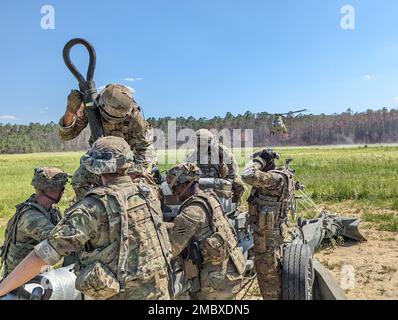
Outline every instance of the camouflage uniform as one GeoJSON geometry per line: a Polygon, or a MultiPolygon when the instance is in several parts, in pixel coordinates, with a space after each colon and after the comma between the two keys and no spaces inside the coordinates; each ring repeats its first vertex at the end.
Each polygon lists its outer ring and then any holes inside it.
{"type": "MultiPolygon", "coordinates": [[[[236,238],[227,219],[224,214],[217,196],[214,192],[206,191],[200,191],[182,203],[178,214],[169,230],[170,241],[172,245],[173,255],[175,257],[181,254],[184,260],[184,268],[186,277],[191,280],[197,278],[200,282],[200,289],[195,292],[190,292],[191,298],[199,300],[229,300],[233,299],[241,287],[245,265],[245,259],[237,244],[236,238]],[[201,258],[201,266],[195,268],[189,252],[193,244],[197,244],[201,258]]],[[[194,176],[193,171],[200,171],[196,165],[186,163],[180,165],[168,171],[167,180],[171,189],[174,183],[184,183],[184,176],[191,180],[194,176]],[[176,173],[180,170],[185,171],[175,179],[176,173]]]]}
{"type": "MultiPolygon", "coordinates": [[[[4,266],[4,278],[33,250],[34,246],[45,239],[61,218],[60,212],[54,205],[48,210],[41,205],[36,200],[36,196],[34,193],[28,200],[16,206],[16,212],[12,218],[8,222],[5,233],[5,241],[1,251],[1,259],[4,266]]],[[[56,168],[36,168],[32,183],[36,190],[49,190],[52,182],[54,183],[52,187],[56,189],[63,188],[67,181],[67,174],[56,168]],[[57,181],[58,178],[53,177],[61,178],[57,181]]]]}
{"type": "MultiPolygon", "coordinates": [[[[99,103],[104,96],[108,98],[106,102],[115,104],[115,99],[112,95],[119,94],[115,88],[119,89],[124,94],[116,96],[125,98],[126,94],[129,99],[122,102],[132,101],[132,106],[131,110],[123,110],[123,117],[116,121],[109,116],[112,108],[100,108],[102,119],[102,123],[105,136],[113,136],[120,137],[126,140],[135,154],[135,161],[134,170],[141,172],[145,172],[150,173],[153,165],[157,163],[156,154],[153,145],[153,134],[152,129],[148,122],[144,119],[140,108],[136,103],[131,93],[126,87],[119,85],[108,85],[98,96],[99,103]]],[[[72,180],[72,184],[78,200],[82,198],[87,191],[93,187],[101,185],[100,178],[87,170],[82,164],[74,174],[72,180]]],[[[82,117],[77,117],[73,123],[67,127],[64,126],[64,116],[59,120],[59,134],[62,140],[67,141],[71,140],[77,137],[88,124],[88,119],[85,113],[82,117]]],[[[93,142],[90,137],[90,146],[93,142]]]]}
{"type": "Polygon", "coordinates": [[[77,275],[76,288],[93,299],[169,299],[168,284],[168,267],[171,250],[166,228],[163,222],[159,202],[149,186],[145,182],[133,183],[126,171],[132,163],[132,155],[129,145],[122,139],[114,137],[105,137],[97,140],[82,162],[91,173],[100,174],[120,172],[105,185],[90,190],[83,199],[68,210],[63,219],[50,234],[47,240],[35,247],[36,253],[46,262],[53,265],[62,257],[72,252],[79,252],[79,261],[74,268],[77,275]],[[113,158],[106,157],[111,151],[113,158]]]}
{"type": "Polygon", "coordinates": [[[288,241],[289,235],[287,226],[288,214],[291,208],[292,202],[292,197],[294,197],[294,183],[292,173],[288,170],[284,169],[280,170],[273,169],[266,171],[268,163],[262,158],[258,156],[252,159],[246,166],[242,175],[242,180],[253,187],[248,201],[249,205],[249,221],[253,227],[254,239],[255,264],[259,286],[264,299],[279,299],[281,294],[280,268],[281,258],[281,246],[283,242],[288,241]]]}
{"type": "Polygon", "coordinates": [[[219,178],[228,180],[232,182],[232,186],[233,202],[239,202],[244,192],[244,185],[240,177],[238,164],[232,152],[225,146],[215,141],[214,137],[210,131],[205,129],[199,129],[196,134],[198,141],[202,140],[204,141],[208,140],[208,148],[199,145],[201,142],[198,142],[198,145],[197,149],[191,152],[188,156],[185,162],[194,163],[198,165],[202,173],[201,178],[219,178]],[[203,155],[201,150],[207,150],[207,154],[203,155]]]}

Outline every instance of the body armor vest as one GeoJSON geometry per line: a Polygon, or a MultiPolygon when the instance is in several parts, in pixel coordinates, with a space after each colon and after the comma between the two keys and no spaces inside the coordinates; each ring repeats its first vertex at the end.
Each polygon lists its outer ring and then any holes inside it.
{"type": "Polygon", "coordinates": [[[153,194],[146,184],[113,185],[95,188],[86,195],[95,197],[103,203],[109,223],[109,245],[104,248],[95,248],[95,245],[80,253],[80,266],[84,267],[95,262],[99,262],[107,266],[119,282],[121,290],[129,280],[151,278],[158,270],[165,270],[171,257],[171,249],[166,229],[162,219],[162,213],[153,194]]]}
{"type": "Polygon", "coordinates": [[[35,210],[39,212],[55,226],[61,220],[60,214],[57,208],[52,208],[48,211],[42,206],[34,200],[32,195],[28,200],[16,206],[16,212],[7,225],[5,232],[5,239],[4,244],[1,248],[0,253],[1,263],[5,265],[5,274],[9,273],[13,269],[33,250],[34,246],[38,244],[38,241],[32,238],[27,239],[23,242],[18,240],[18,223],[23,214],[29,210],[35,210]]]}
{"type": "Polygon", "coordinates": [[[198,242],[204,264],[209,263],[216,265],[221,264],[230,258],[234,264],[239,274],[244,274],[246,264],[245,259],[241,251],[237,246],[237,240],[227,219],[224,214],[221,204],[218,199],[216,193],[207,191],[205,192],[201,192],[189,198],[181,205],[180,212],[187,206],[194,204],[201,204],[205,209],[209,224],[206,224],[198,231],[193,240],[198,242]]]}
{"type": "Polygon", "coordinates": [[[218,155],[218,159],[213,159],[216,155],[211,154],[211,152],[214,152],[213,149],[210,149],[208,154],[206,154],[207,158],[208,159],[202,159],[204,158],[200,156],[200,149],[198,149],[196,154],[197,158],[197,164],[202,172],[201,177],[206,178],[220,178],[220,166],[222,163],[222,150],[218,150],[219,154],[218,155]],[[215,161],[217,160],[217,162],[215,163],[211,163],[215,161]]]}
{"type": "Polygon", "coordinates": [[[276,170],[277,169],[268,171],[270,173],[274,173],[280,175],[282,178],[281,183],[275,189],[267,188],[252,188],[251,194],[248,201],[250,206],[256,211],[270,211],[275,212],[276,216],[282,219],[287,218],[288,213],[291,209],[294,201],[294,196],[295,184],[292,173],[288,169],[276,170]]]}

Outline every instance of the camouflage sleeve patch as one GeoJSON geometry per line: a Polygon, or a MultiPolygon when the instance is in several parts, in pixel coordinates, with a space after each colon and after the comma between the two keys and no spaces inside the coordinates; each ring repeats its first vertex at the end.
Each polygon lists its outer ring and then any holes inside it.
{"type": "Polygon", "coordinates": [[[18,222],[18,232],[19,232],[29,237],[34,239],[39,242],[45,239],[48,235],[55,227],[53,223],[41,213],[36,210],[32,209],[33,210],[29,210],[22,215],[18,222]]]}
{"type": "Polygon", "coordinates": [[[44,240],[34,247],[34,249],[37,255],[42,259],[49,265],[54,265],[62,259],[61,255],[49,244],[47,240],[44,240]]]}
{"type": "Polygon", "coordinates": [[[175,218],[172,228],[168,229],[169,233],[170,242],[172,247],[173,256],[177,256],[188,246],[189,242],[195,234],[203,225],[206,221],[206,213],[204,207],[200,205],[193,204],[183,209],[181,213],[175,218]]]}
{"type": "Polygon", "coordinates": [[[76,118],[72,125],[68,126],[64,126],[64,118],[62,117],[59,122],[59,135],[62,140],[66,141],[71,140],[78,136],[83,129],[88,125],[88,121],[85,115],[84,117],[76,118]]]}
{"type": "Polygon", "coordinates": [[[140,111],[137,109],[133,112],[129,127],[131,132],[129,139],[129,143],[133,149],[145,149],[149,147],[149,146],[153,144],[153,129],[149,124],[143,117],[140,111]]]}
{"type": "Polygon", "coordinates": [[[145,173],[151,173],[152,167],[156,165],[157,161],[157,158],[156,153],[153,146],[151,145],[144,149],[136,149],[134,150],[135,156],[135,162],[130,171],[136,171],[145,173]]]}
{"type": "Polygon", "coordinates": [[[256,188],[270,187],[274,185],[275,183],[274,179],[276,178],[271,173],[267,172],[262,172],[259,168],[262,166],[258,162],[251,160],[245,168],[243,172],[241,177],[244,182],[256,188]]]}
{"type": "Polygon", "coordinates": [[[65,215],[65,216],[49,235],[48,238],[48,243],[62,256],[66,256],[83,248],[88,241],[96,237],[98,231],[101,230],[100,219],[101,215],[106,212],[102,203],[97,199],[91,196],[85,198],[65,215]]]}

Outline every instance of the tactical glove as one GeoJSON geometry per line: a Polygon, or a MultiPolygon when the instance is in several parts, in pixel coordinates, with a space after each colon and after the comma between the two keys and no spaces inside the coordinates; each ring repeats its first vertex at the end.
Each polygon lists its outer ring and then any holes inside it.
{"type": "Polygon", "coordinates": [[[71,90],[71,92],[68,96],[67,101],[67,106],[66,110],[71,113],[76,114],[78,110],[83,102],[81,94],[78,90],[71,90]]]}

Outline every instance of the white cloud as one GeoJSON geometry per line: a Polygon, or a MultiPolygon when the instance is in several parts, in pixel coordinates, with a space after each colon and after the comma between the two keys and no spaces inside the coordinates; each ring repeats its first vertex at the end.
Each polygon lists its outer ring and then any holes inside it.
{"type": "Polygon", "coordinates": [[[18,118],[12,115],[2,115],[1,117],[0,115],[0,120],[18,120],[18,118]]]}
{"type": "Polygon", "coordinates": [[[364,79],[367,80],[371,80],[372,78],[372,76],[368,74],[366,75],[364,75],[364,79]]]}
{"type": "Polygon", "coordinates": [[[127,77],[123,79],[126,81],[132,82],[139,81],[143,80],[143,78],[139,77],[127,77]]]}
{"type": "Polygon", "coordinates": [[[50,108],[46,107],[44,108],[38,112],[41,114],[45,114],[49,109],[50,108]]]}
{"type": "Polygon", "coordinates": [[[398,96],[397,96],[393,98],[395,101],[398,101],[398,96]]]}

